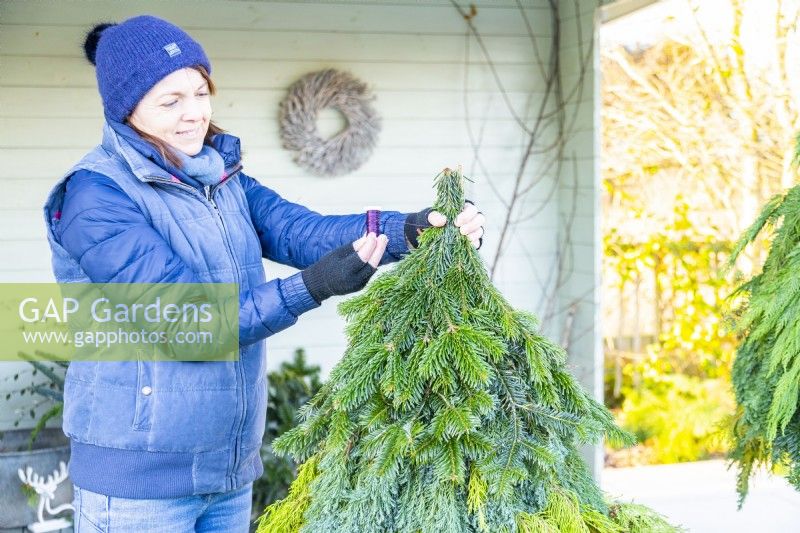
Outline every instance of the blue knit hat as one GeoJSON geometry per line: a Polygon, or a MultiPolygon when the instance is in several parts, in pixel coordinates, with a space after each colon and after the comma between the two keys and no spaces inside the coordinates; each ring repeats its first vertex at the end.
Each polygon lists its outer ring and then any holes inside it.
{"type": "Polygon", "coordinates": [[[180,28],[167,21],[153,16],[145,15],[128,19],[118,24],[101,24],[94,27],[87,35],[84,46],[87,59],[95,65],[99,91],[102,99],[106,115],[122,123],[134,109],[145,94],[162,79],[173,72],[183,68],[201,65],[210,73],[211,69],[210,63],[201,46],[180,28]]]}

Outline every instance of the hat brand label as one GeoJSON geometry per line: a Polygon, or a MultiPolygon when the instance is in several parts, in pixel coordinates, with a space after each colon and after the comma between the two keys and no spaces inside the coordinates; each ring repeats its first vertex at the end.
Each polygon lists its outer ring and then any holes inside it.
{"type": "Polygon", "coordinates": [[[173,57],[181,53],[181,50],[175,42],[173,42],[163,47],[165,51],[169,54],[170,57],[173,57]]]}

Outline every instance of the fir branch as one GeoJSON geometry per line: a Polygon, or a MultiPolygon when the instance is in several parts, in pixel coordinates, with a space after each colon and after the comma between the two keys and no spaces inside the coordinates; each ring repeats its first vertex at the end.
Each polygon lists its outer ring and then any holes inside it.
{"type": "Polygon", "coordinates": [[[305,470],[296,492],[269,509],[269,522],[262,520],[261,533],[279,517],[299,528],[276,531],[358,533],[432,533],[499,532],[516,533],[545,524],[608,531],[607,508],[577,449],[581,443],[630,437],[615,426],[610,414],[589,396],[567,372],[565,350],[537,332],[538,322],[531,314],[514,310],[493,286],[478,253],[452,222],[463,204],[463,178],[458,171],[445,171],[436,177],[437,209],[449,216],[444,228],[432,228],[421,234],[418,247],[390,273],[379,277],[361,294],[341,304],[338,310],[347,317],[348,347],[341,362],[333,370],[327,383],[303,411],[300,424],[273,442],[275,451],[313,460],[313,474],[305,470]]]}
{"type": "Polygon", "coordinates": [[[767,202],[757,218],[745,232],[737,242],[729,258],[729,267],[732,268],[739,256],[746,247],[746,246],[754,241],[766,225],[775,223],[779,210],[787,195],[780,194],[775,196],[767,202]]]}
{"type": "Polygon", "coordinates": [[[800,185],[768,201],[756,220],[739,240],[730,262],[769,225],[775,228],[770,248],[761,272],[744,282],[731,297],[743,300],[736,310],[735,328],[741,337],[733,367],[732,378],[738,408],[732,424],[732,447],[728,457],[738,466],[737,488],[740,508],[749,490],[749,478],[757,466],[785,466],[789,475],[800,468],[800,433],[789,431],[799,415],[800,384],[800,280],[796,274],[800,268],[800,185]]]}

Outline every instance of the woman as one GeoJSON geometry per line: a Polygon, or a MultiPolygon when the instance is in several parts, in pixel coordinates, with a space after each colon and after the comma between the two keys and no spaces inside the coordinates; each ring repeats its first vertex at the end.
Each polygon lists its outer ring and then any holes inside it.
{"type": "MultiPolygon", "coordinates": [[[[44,207],[57,282],[170,283],[235,282],[240,286],[239,360],[232,362],[72,362],[65,383],[64,430],[71,440],[70,472],[75,488],[75,531],[227,531],[248,531],[251,483],[263,473],[259,452],[265,421],[265,338],[294,324],[299,315],[320,305],[328,297],[361,290],[379,265],[398,260],[415,244],[422,228],[445,225],[444,216],[427,208],[417,213],[382,212],[379,235],[363,235],[364,215],[324,216],[286,200],[242,172],[238,138],[226,134],[211,121],[211,66],[201,46],[180,28],[153,16],[137,16],[116,25],[98,25],[87,37],[84,51],[95,67],[106,120],[102,143],[69,170],[53,189],[44,207]],[[266,280],[262,257],[302,269],[286,279],[266,280]]],[[[454,222],[479,247],[484,217],[469,203],[454,222]]]]}

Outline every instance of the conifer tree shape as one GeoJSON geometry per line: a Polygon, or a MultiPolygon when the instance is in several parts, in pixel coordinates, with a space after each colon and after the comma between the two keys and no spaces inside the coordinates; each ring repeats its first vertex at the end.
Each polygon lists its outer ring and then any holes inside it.
{"type": "MultiPolygon", "coordinates": [[[[736,327],[741,339],[733,366],[732,379],[737,405],[733,426],[733,445],[729,456],[738,466],[737,488],[740,508],[748,492],[750,477],[757,466],[780,467],[796,490],[800,489],[800,186],[796,186],[783,194],[775,196],[765,206],[759,216],[742,237],[733,252],[730,261],[732,266],[741,252],[765,230],[773,230],[771,246],[761,272],[742,284],[731,298],[742,297],[735,311],[736,327]]],[[[798,144],[796,160],[800,160],[800,135],[798,144]]]]}
{"type": "Polygon", "coordinates": [[[477,251],[452,223],[464,203],[461,171],[444,170],[436,179],[437,201],[434,207],[448,218],[446,227],[427,229],[420,237],[420,246],[392,270],[376,278],[362,294],[342,303],[338,309],[348,319],[346,352],[319,393],[301,411],[302,423],[272,443],[276,452],[291,454],[302,465],[286,499],[269,506],[259,522],[259,533],[295,533],[640,532],[676,531],[658,515],[640,505],[608,505],[577,450],[580,445],[604,438],[625,442],[631,437],[615,426],[609,412],[587,394],[566,371],[564,350],[537,332],[537,320],[530,314],[513,309],[493,286],[477,251]]]}

